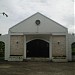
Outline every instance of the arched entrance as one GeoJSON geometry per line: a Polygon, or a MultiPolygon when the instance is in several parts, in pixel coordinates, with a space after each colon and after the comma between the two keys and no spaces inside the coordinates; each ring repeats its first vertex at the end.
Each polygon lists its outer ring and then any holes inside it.
{"type": "Polygon", "coordinates": [[[75,61],[75,42],[73,42],[71,46],[72,48],[72,61],[75,61]]]}
{"type": "Polygon", "coordinates": [[[0,60],[4,60],[5,48],[5,43],[1,41],[0,42],[0,60]]]}
{"type": "Polygon", "coordinates": [[[27,43],[26,56],[27,57],[38,57],[49,58],[49,43],[43,40],[39,39],[34,39],[36,40],[33,40],[27,43]]]}
{"type": "Polygon", "coordinates": [[[71,46],[72,48],[72,55],[74,55],[75,57],[75,42],[73,42],[71,46]]]}

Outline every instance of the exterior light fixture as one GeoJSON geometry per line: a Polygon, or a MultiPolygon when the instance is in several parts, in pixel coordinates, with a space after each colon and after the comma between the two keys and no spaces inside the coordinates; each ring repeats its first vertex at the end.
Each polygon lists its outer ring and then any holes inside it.
{"type": "Polygon", "coordinates": [[[35,21],[36,25],[40,25],[40,20],[37,20],[35,21]]]}
{"type": "Polygon", "coordinates": [[[17,44],[20,42],[16,41],[16,45],[17,44]]]}
{"type": "Polygon", "coordinates": [[[60,41],[57,42],[59,46],[60,42],[60,41]]]}

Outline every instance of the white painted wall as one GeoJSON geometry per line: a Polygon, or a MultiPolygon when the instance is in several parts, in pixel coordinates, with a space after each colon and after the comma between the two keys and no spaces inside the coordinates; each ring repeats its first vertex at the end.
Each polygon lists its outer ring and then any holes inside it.
{"type": "Polygon", "coordinates": [[[10,47],[9,49],[10,45],[9,41],[10,43],[9,39],[9,35],[7,34],[5,35],[1,35],[0,37],[0,41],[3,41],[5,44],[5,60],[8,60],[10,53],[10,47]]]}
{"type": "Polygon", "coordinates": [[[39,33],[43,32],[41,33],[46,33],[59,32],[67,32],[67,28],[64,27],[52,20],[39,13],[38,13],[34,14],[34,15],[19,23],[15,26],[14,26],[8,30],[11,32],[18,32],[22,33],[20,32],[29,33],[33,33],[31,32],[36,33],[38,32],[39,33]],[[38,27],[35,23],[36,20],[40,20],[41,22],[39,26],[38,27]]]}
{"type": "MultiPolygon", "coordinates": [[[[0,41],[3,41],[5,44],[5,60],[9,60],[10,52],[10,36],[7,34],[5,35],[0,36],[0,41]]],[[[72,54],[71,45],[74,41],[75,43],[75,36],[70,34],[68,34],[68,60],[71,61],[72,59],[72,57],[71,52],[72,54]]]]}
{"type": "MultiPolygon", "coordinates": [[[[52,32],[52,35],[67,35],[68,33],[67,28],[66,28],[62,26],[50,19],[39,13],[37,13],[27,19],[19,23],[15,26],[9,29],[9,34],[0,36],[0,41],[6,42],[5,43],[5,60],[9,60],[10,54],[10,35],[26,35],[30,33],[31,35],[31,33],[35,35],[38,33],[38,34],[42,34],[40,33],[45,34],[51,34],[52,32]],[[41,22],[39,26],[38,27],[35,23],[35,21],[39,19],[41,22]]],[[[72,59],[71,52],[71,46],[70,46],[72,42],[75,41],[75,40],[72,40],[75,38],[71,35],[68,35],[68,46],[67,44],[68,48],[68,59],[71,60],[72,59]]],[[[24,57],[25,58],[26,58],[25,54],[26,54],[25,52],[24,57]]],[[[23,48],[26,50],[26,47],[23,48]]],[[[26,36],[25,39],[26,41],[26,36]]]]}

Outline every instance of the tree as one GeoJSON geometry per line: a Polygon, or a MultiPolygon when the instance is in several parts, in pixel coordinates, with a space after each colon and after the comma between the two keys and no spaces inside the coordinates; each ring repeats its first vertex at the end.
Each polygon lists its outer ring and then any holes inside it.
{"type": "Polygon", "coordinates": [[[72,45],[72,55],[75,55],[75,42],[73,43],[72,43],[71,47],[72,45]]]}
{"type": "Polygon", "coordinates": [[[3,57],[4,55],[5,47],[5,43],[1,41],[0,42],[0,57],[3,57]]]}

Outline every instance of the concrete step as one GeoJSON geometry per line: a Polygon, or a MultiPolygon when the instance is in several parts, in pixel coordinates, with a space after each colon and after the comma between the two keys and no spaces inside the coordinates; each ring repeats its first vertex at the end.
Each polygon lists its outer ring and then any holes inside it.
{"type": "Polygon", "coordinates": [[[49,58],[26,58],[28,59],[24,59],[24,61],[30,61],[35,62],[33,61],[39,62],[46,61],[50,61],[49,58]]]}

